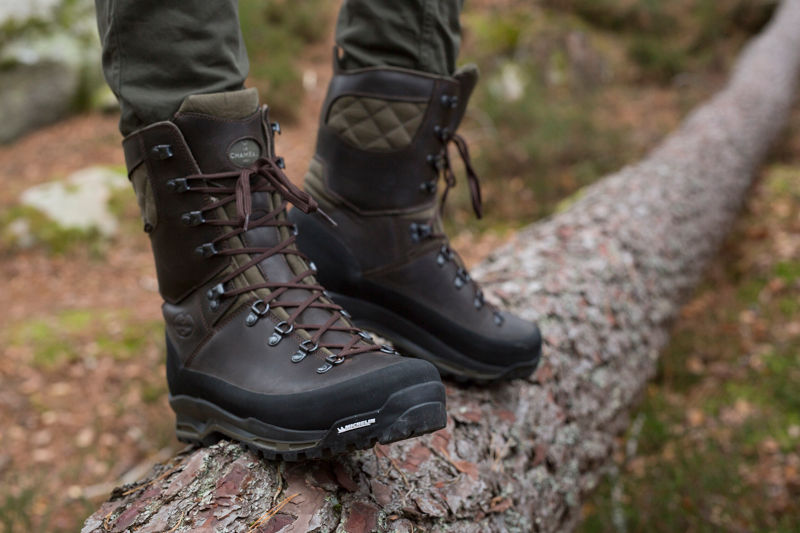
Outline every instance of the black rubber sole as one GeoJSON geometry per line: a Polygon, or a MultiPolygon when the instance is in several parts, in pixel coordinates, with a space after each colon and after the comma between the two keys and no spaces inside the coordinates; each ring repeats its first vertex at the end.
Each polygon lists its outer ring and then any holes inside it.
{"type": "Polygon", "coordinates": [[[435,365],[442,376],[463,383],[487,384],[489,383],[529,377],[537,368],[541,351],[530,361],[511,366],[498,366],[481,363],[455,350],[419,326],[383,307],[360,299],[331,292],[332,299],[353,315],[353,320],[358,327],[371,331],[389,340],[405,355],[424,359],[435,365]]]}
{"type": "Polygon", "coordinates": [[[380,409],[356,414],[336,421],[329,428],[320,430],[294,430],[271,425],[252,418],[241,418],[205,400],[185,395],[170,396],[170,404],[176,414],[176,431],[178,439],[189,444],[211,445],[223,438],[229,438],[237,441],[268,459],[282,459],[288,461],[323,458],[351,451],[370,448],[377,443],[386,444],[432,432],[446,426],[445,391],[443,384],[437,381],[417,384],[393,393],[380,409]]]}

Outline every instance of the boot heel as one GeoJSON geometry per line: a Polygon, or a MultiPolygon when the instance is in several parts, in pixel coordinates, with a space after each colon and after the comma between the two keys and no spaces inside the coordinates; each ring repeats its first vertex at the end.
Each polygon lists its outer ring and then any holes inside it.
{"type": "Polygon", "coordinates": [[[176,414],[176,436],[179,441],[189,444],[204,446],[209,446],[218,442],[224,436],[210,428],[208,424],[187,415],[176,414]]]}

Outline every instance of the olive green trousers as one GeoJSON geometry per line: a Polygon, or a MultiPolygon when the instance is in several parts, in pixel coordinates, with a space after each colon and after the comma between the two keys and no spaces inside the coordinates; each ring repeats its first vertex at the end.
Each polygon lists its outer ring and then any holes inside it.
{"type": "MultiPolygon", "coordinates": [[[[102,62],[105,78],[121,104],[120,130],[125,135],[148,124],[169,119],[188,95],[241,89],[250,67],[239,23],[237,0],[95,0],[99,32],[103,48],[102,62]]],[[[464,0],[344,0],[337,22],[336,41],[342,52],[341,65],[346,69],[374,66],[395,66],[445,75],[453,74],[460,44],[460,26],[459,17],[464,0]]]]}

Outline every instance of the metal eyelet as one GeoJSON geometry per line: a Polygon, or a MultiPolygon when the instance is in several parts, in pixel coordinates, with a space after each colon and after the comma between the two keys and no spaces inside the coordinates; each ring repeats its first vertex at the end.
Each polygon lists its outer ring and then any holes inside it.
{"type": "Polygon", "coordinates": [[[454,284],[457,289],[461,289],[470,279],[469,274],[463,268],[459,267],[457,271],[456,276],[454,279],[454,284]]]}
{"type": "Polygon", "coordinates": [[[280,321],[274,328],[274,332],[269,338],[267,343],[271,346],[275,346],[281,341],[283,337],[289,334],[294,330],[294,326],[285,321],[280,321]]]}
{"type": "Polygon", "coordinates": [[[340,355],[336,355],[330,354],[332,355],[327,356],[325,360],[327,362],[333,365],[337,365],[342,363],[345,359],[346,358],[340,355]]]}
{"type": "Polygon", "coordinates": [[[451,96],[446,94],[443,94],[440,99],[441,103],[444,107],[455,108],[458,106],[459,101],[459,97],[455,95],[451,96]]]}
{"type": "Polygon", "coordinates": [[[380,350],[381,352],[394,355],[399,353],[395,350],[395,349],[388,345],[385,344],[380,346],[380,350]]]}
{"type": "Polygon", "coordinates": [[[202,211],[192,211],[181,214],[181,222],[185,225],[190,227],[195,226],[202,224],[206,222],[202,211]]]}
{"type": "Polygon", "coordinates": [[[299,347],[297,352],[291,356],[291,361],[294,363],[298,363],[304,360],[307,355],[312,353],[319,348],[319,344],[312,344],[312,342],[309,338],[300,343],[299,347]]]}
{"type": "Polygon", "coordinates": [[[434,194],[437,190],[437,180],[431,180],[430,181],[426,181],[420,184],[420,190],[428,194],[434,194]]]}
{"type": "Polygon", "coordinates": [[[494,314],[494,319],[495,325],[499,327],[500,325],[501,327],[504,322],[504,318],[500,313],[496,312],[494,314]]]}
{"type": "Polygon", "coordinates": [[[483,307],[485,301],[484,298],[482,291],[478,291],[475,297],[473,302],[476,309],[479,310],[483,307]]]}
{"type": "Polygon", "coordinates": [[[452,134],[449,128],[443,127],[436,125],[434,128],[434,133],[439,139],[443,141],[447,141],[451,138],[452,134]]]}
{"type": "Polygon", "coordinates": [[[275,326],[274,330],[284,336],[290,334],[294,330],[294,326],[285,321],[281,321],[275,326]]]}
{"type": "Polygon", "coordinates": [[[319,374],[323,374],[329,371],[335,366],[340,364],[344,361],[345,357],[338,355],[329,355],[325,360],[322,366],[318,367],[316,371],[319,374]]]}
{"type": "Polygon", "coordinates": [[[246,326],[253,326],[257,323],[260,318],[264,316],[269,312],[270,308],[270,304],[263,301],[262,299],[257,300],[251,305],[250,312],[246,318],[245,322],[246,326]]]}
{"type": "Polygon", "coordinates": [[[163,144],[151,147],[151,153],[156,159],[163,160],[173,157],[173,153],[171,145],[167,144],[163,144]]]}
{"type": "Polygon", "coordinates": [[[175,178],[167,181],[166,183],[166,187],[170,192],[181,193],[191,190],[186,178],[175,178]]]}
{"type": "Polygon", "coordinates": [[[276,134],[280,135],[282,132],[280,124],[278,121],[275,121],[270,124],[271,131],[276,134]]]}
{"type": "Polygon", "coordinates": [[[452,260],[452,252],[446,245],[442,245],[437,256],[437,265],[442,268],[446,263],[452,260]]]}
{"type": "Polygon", "coordinates": [[[317,271],[318,273],[318,269],[316,265],[313,261],[309,261],[308,265],[311,270],[316,273],[317,271]]]}
{"type": "Polygon", "coordinates": [[[223,295],[225,291],[223,284],[219,283],[207,291],[207,298],[210,300],[217,299],[223,295]]]}
{"type": "Polygon", "coordinates": [[[437,172],[442,170],[445,165],[445,160],[443,155],[441,153],[437,154],[428,154],[426,157],[426,162],[434,168],[437,172]]]}
{"type": "Polygon", "coordinates": [[[225,291],[224,285],[221,282],[207,291],[206,296],[209,302],[209,306],[212,311],[216,311],[220,305],[220,298],[224,295],[225,291]]]}
{"type": "Polygon", "coordinates": [[[432,227],[428,224],[420,224],[412,222],[409,227],[411,238],[413,242],[419,242],[429,237],[432,233],[432,227]]]}
{"type": "Polygon", "coordinates": [[[209,258],[214,256],[219,253],[214,244],[215,243],[205,243],[195,248],[195,253],[205,258],[209,258]]]}
{"type": "Polygon", "coordinates": [[[327,362],[326,361],[323,365],[317,368],[316,371],[319,374],[323,374],[327,372],[333,368],[333,365],[327,362]]]}
{"type": "Polygon", "coordinates": [[[368,333],[364,331],[359,331],[358,334],[361,338],[367,341],[372,341],[373,339],[373,337],[368,333]]]}
{"type": "Polygon", "coordinates": [[[348,319],[352,319],[352,315],[347,311],[343,309],[340,312],[340,314],[344,317],[348,319]]]}
{"type": "Polygon", "coordinates": [[[276,157],[275,159],[275,163],[278,168],[282,169],[286,169],[285,159],[282,157],[276,157]]]}

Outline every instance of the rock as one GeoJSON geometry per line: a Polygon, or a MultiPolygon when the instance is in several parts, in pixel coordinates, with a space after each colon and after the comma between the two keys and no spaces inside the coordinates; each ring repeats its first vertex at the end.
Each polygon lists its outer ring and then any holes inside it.
{"type": "Polygon", "coordinates": [[[19,65],[6,72],[0,78],[0,115],[3,119],[0,123],[0,143],[7,143],[32,130],[59,120],[66,117],[73,108],[74,98],[78,90],[80,77],[75,69],[67,65],[46,61],[31,65],[19,65]]]}
{"type": "Polygon", "coordinates": [[[118,228],[118,222],[109,209],[109,201],[114,190],[126,188],[128,184],[124,174],[106,167],[90,167],[75,172],[63,180],[49,182],[35,186],[23,192],[20,199],[22,204],[36,209],[63,228],[85,231],[95,230],[101,235],[107,237],[114,235],[118,228]]]}
{"type": "Polygon", "coordinates": [[[3,71],[0,83],[0,143],[7,143],[34,129],[61,119],[69,113],[91,105],[95,91],[103,84],[100,66],[100,46],[95,23],[93,5],[90,0],[41,0],[34,2],[0,2],[0,26],[5,29],[4,38],[0,43],[0,65],[3,71]]]}

